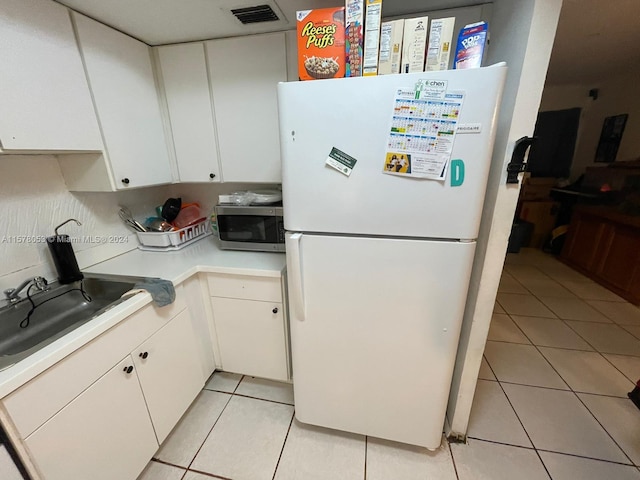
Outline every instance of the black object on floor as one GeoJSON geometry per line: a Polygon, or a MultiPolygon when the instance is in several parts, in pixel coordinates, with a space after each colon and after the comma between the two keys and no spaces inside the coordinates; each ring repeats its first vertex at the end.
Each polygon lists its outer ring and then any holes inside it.
{"type": "Polygon", "coordinates": [[[639,409],[640,409],[640,380],[637,381],[636,385],[632,391],[628,393],[628,396],[639,409]]]}
{"type": "Polygon", "coordinates": [[[533,230],[534,225],[529,222],[521,220],[516,220],[513,225],[512,228],[508,243],[507,253],[519,253],[521,247],[526,246],[529,244],[533,230]]]}

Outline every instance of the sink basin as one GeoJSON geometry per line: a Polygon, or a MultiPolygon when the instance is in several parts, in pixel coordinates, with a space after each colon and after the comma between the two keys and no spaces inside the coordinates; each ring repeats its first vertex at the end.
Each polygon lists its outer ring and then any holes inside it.
{"type": "Polygon", "coordinates": [[[121,298],[122,294],[130,290],[139,279],[131,277],[88,277],[82,283],[87,299],[80,290],[81,281],[66,285],[52,283],[49,290],[31,296],[33,301],[37,306],[29,318],[27,327],[21,328],[20,323],[24,325],[32,304],[26,297],[15,304],[10,304],[0,308],[0,369],[5,368],[28,356],[66,334],[91,320],[116,305],[126,300],[121,298]]]}

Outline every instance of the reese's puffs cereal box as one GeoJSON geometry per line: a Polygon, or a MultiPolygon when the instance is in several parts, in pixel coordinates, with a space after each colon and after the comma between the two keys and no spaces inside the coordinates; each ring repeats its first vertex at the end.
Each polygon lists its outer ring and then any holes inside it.
{"type": "Polygon", "coordinates": [[[300,80],[309,80],[345,77],[345,44],[344,7],[330,8],[300,11],[296,12],[297,24],[298,68],[300,80]]]}

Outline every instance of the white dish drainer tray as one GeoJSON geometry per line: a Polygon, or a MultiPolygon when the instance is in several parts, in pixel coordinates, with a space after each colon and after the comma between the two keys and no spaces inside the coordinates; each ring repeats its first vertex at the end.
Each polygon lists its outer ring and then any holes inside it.
{"type": "Polygon", "coordinates": [[[147,251],[172,251],[179,250],[189,245],[194,242],[212,234],[210,227],[210,220],[207,218],[195,224],[175,231],[165,232],[136,232],[140,244],[137,249],[147,251]]]}

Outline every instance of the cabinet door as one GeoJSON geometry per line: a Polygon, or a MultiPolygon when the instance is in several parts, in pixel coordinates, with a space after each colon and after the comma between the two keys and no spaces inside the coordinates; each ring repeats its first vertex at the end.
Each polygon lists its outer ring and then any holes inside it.
{"type": "Polygon", "coordinates": [[[203,387],[203,380],[199,363],[197,345],[193,331],[189,311],[186,309],[177,316],[132,353],[159,444],[163,442],[166,437],[203,387]]]}
{"type": "Polygon", "coordinates": [[[172,181],[167,148],[149,49],[147,45],[82,15],[74,13],[80,45],[104,138],[106,151],[117,188],[136,187],[168,183],[172,181]]]}
{"type": "Polygon", "coordinates": [[[7,150],[102,151],[102,141],[86,78],[67,9],[59,4],[45,0],[3,0],[0,4],[0,56],[2,62],[0,76],[0,148],[7,150]]]}
{"type": "Polygon", "coordinates": [[[180,182],[219,182],[220,180],[213,112],[203,43],[192,43],[159,47],[157,50],[160,70],[166,98],[180,182]]]}
{"type": "Polygon", "coordinates": [[[210,41],[206,43],[216,120],[223,178],[224,182],[256,182],[281,183],[281,171],[277,95],[277,83],[287,79],[285,38],[284,33],[240,37],[210,41]]]}
{"type": "Polygon", "coordinates": [[[222,366],[226,371],[279,380],[288,380],[284,320],[281,303],[256,301],[217,297],[212,297],[212,304],[222,366]]]}
{"type": "Polygon", "coordinates": [[[610,234],[605,245],[603,245],[602,258],[596,272],[602,279],[625,292],[631,288],[634,268],[640,259],[640,235],[635,230],[617,225],[609,225],[610,234]]]}
{"type": "Polygon", "coordinates": [[[562,257],[579,267],[588,270],[594,269],[597,261],[600,256],[599,251],[602,247],[604,238],[606,231],[606,224],[598,218],[576,212],[573,216],[571,222],[567,240],[562,252],[562,257]]]}
{"type": "Polygon", "coordinates": [[[128,373],[123,370],[133,365],[132,357],[128,356],[81,394],[25,440],[27,446],[35,463],[46,480],[92,479],[91,480],[135,479],[144,468],[158,447],[152,426],[135,370],[128,373]]]}

